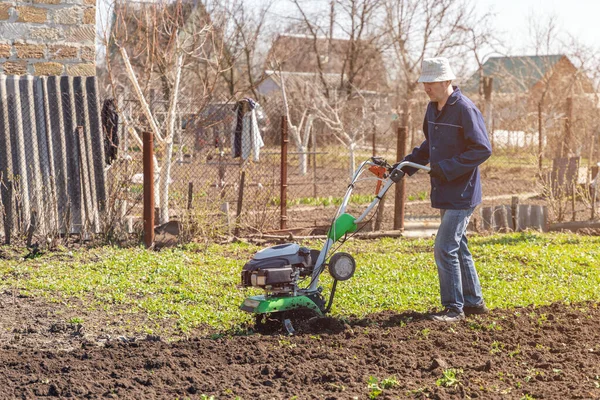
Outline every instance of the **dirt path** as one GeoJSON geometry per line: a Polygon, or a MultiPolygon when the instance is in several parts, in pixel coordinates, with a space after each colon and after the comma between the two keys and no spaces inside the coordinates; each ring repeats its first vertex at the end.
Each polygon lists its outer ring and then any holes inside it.
{"type": "MultiPolygon", "coordinates": [[[[528,199],[540,195],[536,192],[526,192],[528,193],[512,194],[508,194],[489,196],[484,196],[483,201],[509,200],[513,197],[519,197],[520,200],[528,199]]],[[[324,209],[326,207],[320,206],[304,206],[300,207],[294,207],[293,210],[295,212],[307,212],[324,209]]],[[[427,204],[428,206],[432,202],[428,199],[426,200],[420,200],[406,201],[406,206],[420,205],[427,204]]],[[[393,208],[395,203],[391,202],[386,202],[385,205],[386,208],[393,208]]],[[[335,209],[338,207],[328,207],[331,209],[335,209]]]]}
{"type": "MultiPolygon", "coordinates": [[[[557,304],[536,308],[530,307],[511,310],[495,310],[488,316],[471,318],[452,325],[436,324],[415,313],[374,315],[367,319],[334,320],[322,329],[291,337],[277,335],[217,336],[169,343],[153,339],[96,341],[89,335],[82,338],[74,331],[49,330],[53,318],[39,319],[34,333],[20,328],[24,322],[15,317],[12,341],[3,341],[0,353],[0,399],[53,397],[141,399],[207,398],[200,395],[213,396],[217,399],[367,399],[375,391],[367,385],[370,377],[379,381],[392,377],[394,386],[383,390],[378,399],[406,398],[555,399],[600,399],[600,309],[596,303],[568,306],[557,304]],[[37,348],[36,341],[26,339],[41,333],[56,340],[56,349],[50,349],[47,340],[37,348]],[[69,340],[71,351],[58,350],[63,340],[69,340]]],[[[2,322],[3,333],[11,330],[6,318],[2,322]]]]}

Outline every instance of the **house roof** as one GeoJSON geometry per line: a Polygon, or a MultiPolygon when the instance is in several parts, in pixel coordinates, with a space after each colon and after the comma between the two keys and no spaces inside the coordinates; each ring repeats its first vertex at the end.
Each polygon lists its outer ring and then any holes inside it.
{"type": "MultiPolygon", "coordinates": [[[[483,65],[483,74],[487,77],[493,77],[494,92],[504,93],[525,92],[531,88],[545,76],[563,57],[569,59],[564,55],[547,55],[543,56],[527,56],[505,57],[490,57],[483,65]]],[[[466,92],[478,92],[480,83],[480,75],[478,70],[460,88],[466,92]]]]}
{"type": "Polygon", "coordinates": [[[377,91],[385,91],[388,87],[387,74],[380,51],[371,43],[365,40],[361,40],[353,42],[347,39],[331,39],[318,37],[315,43],[315,38],[311,36],[297,35],[285,35],[278,36],[268,53],[264,70],[280,69],[284,72],[306,74],[318,74],[319,67],[317,60],[319,57],[323,73],[327,76],[326,80],[337,82],[338,86],[343,82],[350,82],[360,90],[377,91]],[[350,57],[353,53],[357,56],[354,62],[354,76],[350,76],[350,57]],[[355,46],[356,51],[352,51],[351,46],[355,46]],[[340,78],[344,74],[344,79],[340,78]]]}

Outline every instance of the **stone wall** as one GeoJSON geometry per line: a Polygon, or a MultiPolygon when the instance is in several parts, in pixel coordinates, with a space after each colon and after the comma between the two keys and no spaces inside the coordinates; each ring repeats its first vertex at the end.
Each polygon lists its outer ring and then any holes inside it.
{"type": "Polygon", "coordinates": [[[0,72],[9,75],[56,75],[95,76],[95,26],[96,0],[45,0],[11,1],[0,0],[0,72]]]}

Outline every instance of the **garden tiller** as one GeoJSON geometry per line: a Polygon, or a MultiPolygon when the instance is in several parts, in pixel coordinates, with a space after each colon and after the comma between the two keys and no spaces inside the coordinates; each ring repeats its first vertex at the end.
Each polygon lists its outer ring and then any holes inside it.
{"type": "Polygon", "coordinates": [[[256,315],[256,328],[260,329],[268,321],[282,324],[290,334],[295,332],[290,319],[295,315],[305,315],[323,316],[330,311],[338,281],[348,280],[353,276],[356,266],[355,260],[350,254],[342,252],[334,252],[352,233],[357,232],[358,227],[378,204],[390,187],[404,177],[403,167],[410,167],[430,171],[429,167],[405,161],[393,167],[380,157],[373,157],[362,163],[356,170],[328,231],[326,242],[320,251],[306,248],[294,243],[281,244],[260,250],[244,265],[241,276],[241,287],[250,287],[264,289],[264,294],[247,297],[241,306],[242,310],[256,315]],[[367,180],[377,180],[376,196],[363,213],[357,218],[345,212],[352,192],[358,182],[367,180]],[[323,294],[323,287],[319,285],[319,277],[326,267],[333,278],[333,283],[327,302],[323,294]],[[367,169],[376,176],[360,178],[367,169]],[[333,252],[332,247],[337,241],[342,241],[333,252]]]}

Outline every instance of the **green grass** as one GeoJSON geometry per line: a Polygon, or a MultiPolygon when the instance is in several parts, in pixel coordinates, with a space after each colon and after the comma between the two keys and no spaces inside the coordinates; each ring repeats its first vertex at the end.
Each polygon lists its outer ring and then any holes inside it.
{"type": "MultiPolygon", "coordinates": [[[[242,265],[261,247],[240,243],[203,247],[192,245],[153,253],[142,248],[120,249],[112,247],[44,254],[36,259],[24,261],[0,259],[0,290],[18,289],[22,293],[46,298],[51,301],[74,306],[83,303],[86,309],[106,310],[124,313],[141,313],[157,323],[165,319],[174,322],[181,332],[186,332],[195,327],[223,330],[236,329],[250,320],[250,316],[238,309],[247,292],[237,289],[242,265]]],[[[479,273],[487,303],[491,307],[507,308],[532,304],[541,305],[559,301],[568,303],[600,299],[600,238],[567,234],[542,234],[524,233],[471,238],[470,245],[479,273]]],[[[439,304],[437,273],[432,254],[433,240],[385,239],[371,241],[349,241],[341,249],[354,255],[358,265],[355,277],[339,284],[332,315],[360,316],[385,310],[404,311],[424,311],[439,304]]],[[[322,277],[326,287],[332,283],[326,272],[322,277]]],[[[320,248],[321,242],[306,242],[312,248],[320,248]]],[[[84,314],[78,314],[77,320],[88,322],[84,314]]]]}
{"type": "Polygon", "coordinates": [[[442,376],[436,381],[436,386],[448,387],[452,387],[457,386],[460,382],[460,376],[464,371],[461,369],[456,369],[450,368],[452,369],[447,369],[442,372],[442,376]]]}
{"type": "Polygon", "coordinates": [[[429,192],[427,191],[420,191],[416,196],[414,195],[408,195],[407,197],[408,201],[425,200],[429,197],[429,192]]]}

